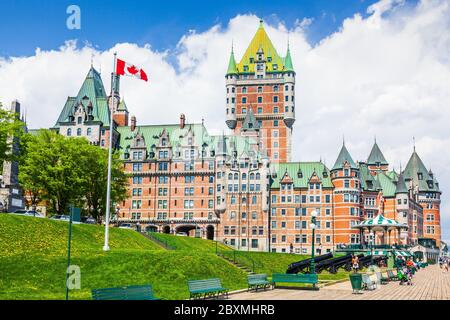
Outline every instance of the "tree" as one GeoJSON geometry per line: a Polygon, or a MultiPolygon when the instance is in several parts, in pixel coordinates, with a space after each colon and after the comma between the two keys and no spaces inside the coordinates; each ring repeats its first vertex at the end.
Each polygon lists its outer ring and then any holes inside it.
{"type": "MultiPolygon", "coordinates": [[[[34,206],[41,201],[47,201],[51,212],[61,214],[67,214],[68,207],[72,204],[82,208],[89,214],[97,219],[105,213],[106,196],[108,155],[107,151],[91,144],[84,138],[67,138],[49,130],[40,130],[36,136],[28,135],[24,139],[19,180],[34,206]]],[[[126,197],[127,177],[122,168],[122,163],[119,159],[118,155],[114,155],[114,160],[112,166],[112,188],[111,197],[112,201],[123,201],[126,197]]]]}
{"type": "Polygon", "coordinates": [[[6,110],[2,108],[2,104],[0,102],[0,169],[2,168],[4,160],[13,160],[13,155],[10,151],[12,146],[13,139],[12,141],[11,137],[19,137],[23,132],[24,123],[19,120],[17,115],[10,111],[6,110]]]}
{"type": "MultiPolygon", "coordinates": [[[[83,157],[83,163],[81,164],[85,171],[85,178],[83,187],[85,191],[84,194],[86,201],[86,209],[89,215],[99,220],[99,218],[105,214],[106,210],[107,177],[108,163],[108,150],[90,146],[85,151],[85,157],[83,157]]],[[[114,212],[113,204],[125,200],[127,197],[127,176],[122,169],[123,165],[119,158],[119,154],[115,153],[113,156],[111,175],[111,212],[114,212]]]]}

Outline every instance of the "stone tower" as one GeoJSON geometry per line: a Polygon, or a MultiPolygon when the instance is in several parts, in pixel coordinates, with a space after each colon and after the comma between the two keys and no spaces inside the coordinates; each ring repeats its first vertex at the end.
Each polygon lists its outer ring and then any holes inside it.
{"type": "MultiPolygon", "coordinates": [[[[17,161],[4,161],[3,166],[2,178],[0,181],[0,209],[10,212],[14,212],[16,210],[24,208],[24,200],[21,189],[19,185],[18,178],[19,169],[17,161]]],[[[18,137],[8,137],[8,141],[11,145],[11,151],[13,155],[17,155],[19,152],[19,144],[20,142],[18,137]]],[[[13,101],[11,105],[11,111],[16,115],[17,119],[20,119],[20,103],[17,101],[13,101]]]]}
{"type": "Polygon", "coordinates": [[[236,62],[232,48],[226,78],[226,124],[236,135],[240,135],[243,130],[248,130],[245,126],[248,113],[253,113],[255,118],[258,123],[261,147],[266,150],[268,157],[272,163],[287,162],[291,160],[291,144],[292,128],[295,121],[295,74],[290,53],[289,46],[285,57],[279,56],[265,30],[261,19],[258,29],[240,62],[236,62]]]}

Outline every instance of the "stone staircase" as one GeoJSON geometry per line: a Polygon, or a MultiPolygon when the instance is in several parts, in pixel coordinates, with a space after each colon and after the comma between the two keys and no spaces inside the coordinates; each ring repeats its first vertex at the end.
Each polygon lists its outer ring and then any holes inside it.
{"type": "Polygon", "coordinates": [[[226,256],[222,255],[219,254],[218,256],[222,258],[236,267],[240,269],[246,273],[248,275],[255,274],[249,267],[238,262],[234,261],[230,258],[226,256]]]}

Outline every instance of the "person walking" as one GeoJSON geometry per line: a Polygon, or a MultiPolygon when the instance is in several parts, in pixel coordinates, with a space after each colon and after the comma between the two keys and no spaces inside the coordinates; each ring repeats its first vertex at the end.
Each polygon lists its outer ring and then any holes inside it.
{"type": "Polygon", "coordinates": [[[446,273],[448,273],[450,261],[450,259],[447,258],[445,262],[444,260],[444,269],[446,273]]]}
{"type": "Polygon", "coordinates": [[[352,268],[354,273],[356,273],[358,271],[359,267],[359,260],[358,255],[357,257],[354,253],[352,256],[352,268]]]}

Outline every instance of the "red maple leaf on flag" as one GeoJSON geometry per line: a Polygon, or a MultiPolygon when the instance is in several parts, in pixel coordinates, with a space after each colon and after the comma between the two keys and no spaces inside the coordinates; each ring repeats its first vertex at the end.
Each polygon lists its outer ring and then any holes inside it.
{"type": "Polygon", "coordinates": [[[139,68],[138,70],[133,64],[131,67],[127,67],[127,69],[129,73],[134,75],[135,74],[139,72],[139,68]]]}

